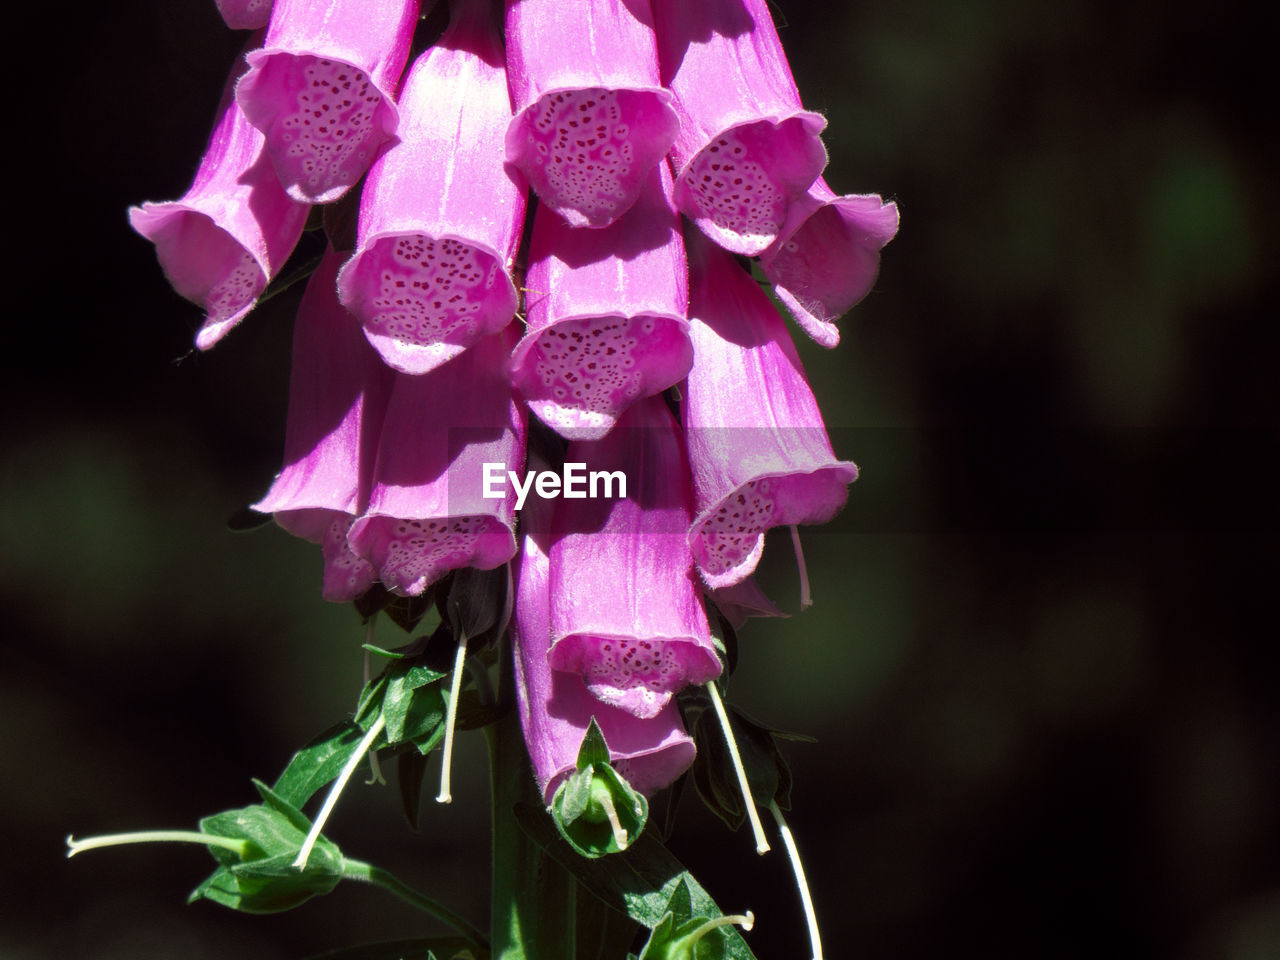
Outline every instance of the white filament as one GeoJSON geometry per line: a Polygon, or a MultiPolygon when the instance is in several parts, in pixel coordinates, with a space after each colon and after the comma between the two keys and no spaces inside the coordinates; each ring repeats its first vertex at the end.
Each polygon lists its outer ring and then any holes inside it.
{"type": "Polygon", "coordinates": [[[705,685],[710,695],[727,743],[756,843],[756,852],[761,855],[768,852],[770,848],[755,806],[737,745],[731,729],[728,717],[713,680],[705,685]]]}

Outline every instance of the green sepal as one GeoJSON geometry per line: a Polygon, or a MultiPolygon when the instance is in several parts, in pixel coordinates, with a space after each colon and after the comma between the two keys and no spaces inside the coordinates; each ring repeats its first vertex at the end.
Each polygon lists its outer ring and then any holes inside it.
{"type": "Polygon", "coordinates": [[[609,750],[602,733],[593,718],[584,737],[578,753],[576,770],[561,783],[552,800],[550,810],[557,831],[583,857],[599,857],[619,852],[631,845],[643,830],[648,818],[648,800],[630,785],[609,763],[609,750]],[[618,842],[607,814],[609,806],[614,810],[625,837],[625,843],[618,842]]]}
{"type": "Polygon", "coordinates": [[[364,687],[357,703],[354,722],[361,729],[367,731],[381,715],[385,729],[373,745],[374,749],[411,744],[423,755],[431,752],[443,738],[445,707],[442,681],[447,677],[447,669],[438,669],[439,652],[448,633],[442,626],[429,637],[421,637],[406,646],[387,652],[391,659],[381,673],[364,687]]]}
{"type": "Polygon", "coordinates": [[[436,591],[441,583],[437,582],[428,587],[421,595],[414,597],[405,597],[394,594],[379,583],[375,583],[370,589],[353,602],[362,619],[366,621],[375,613],[382,612],[406,632],[412,632],[425,620],[424,630],[432,630],[441,622],[435,609],[436,591]]]}
{"type": "Polygon", "coordinates": [[[300,810],[314,794],[336,777],[361,741],[361,729],[354,721],[345,720],[320,734],[295,754],[271,788],[280,798],[300,810]]]}
{"type": "Polygon", "coordinates": [[[511,613],[511,599],[508,595],[508,567],[504,565],[492,570],[481,570],[469,567],[459,569],[455,572],[446,603],[446,618],[455,637],[466,637],[469,651],[478,651],[499,637],[506,629],[511,613]]]}
{"type": "MultiPolygon", "coordinates": [[[[697,749],[692,775],[697,792],[707,807],[733,830],[737,830],[747,816],[739,783],[719,720],[712,710],[704,710],[698,718],[693,733],[697,749]]],[[[727,711],[753,798],[760,806],[776,801],[781,809],[790,809],[791,772],[777,745],[776,738],[803,740],[808,738],[779,732],[751,720],[734,707],[727,705],[727,711]]]]}
{"type": "Polygon", "coordinates": [[[377,942],[342,948],[311,956],[306,960],[486,960],[487,954],[479,951],[464,938],[443,936],[377,942]]]}
{"type": "MultiPolygon", "coordinates": [[[[649,832],[643,833],[629,849],[615,856],[591,859],[581,857],[561,838],[541,809],[527,802],[515,806],[515,818],[528,836],[558,863],[571,873],[582,886],[609,907],[651,930],[656,929],[667,915],[677,913],[672,907],[673,897],[681,906],[684,893],[678,893],[682,885],[689,901],[688,916],[701,922],[725,916],[709,894],[670,852],[649,832]]],[[[754,955],[735,927],[720,927],[719,942],[724,960],[754,960],[754,955]]]]}
{"type": "Polygon", "coordinates": [[[310,821],[297,808],[259,781],[253,782],[263,800],[261,804],[215,814],[200,821],[201,833],[248,841],[250,845],[243,856],[225,847],[210,846],[210,852],[221,866],[189,895],[188,903],[203,898],[247,913],[273,913],[293,908],[311,897],[331,891],[342,877],[343,858],[337,846],[323,837],[318,838],[304,870],[292,866],[311,826],[310,821]]]}

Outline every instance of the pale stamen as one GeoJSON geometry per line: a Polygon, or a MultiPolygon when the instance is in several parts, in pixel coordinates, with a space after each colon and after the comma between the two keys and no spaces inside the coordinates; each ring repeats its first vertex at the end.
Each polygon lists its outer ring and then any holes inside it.
{"type": "Polygon", "coordinates": [[[756,842],[756,852],[762,855],[771,849],[764,832],[750,789],[737,745],[723,704],[713,681],[705,685],[709,693],[727,743],[746,809],[756,842]]]}
{"type": "Polygon", "coordinates": [[[462,634],[459,638],[452,675],[444,738],[440,790],[435,800],[440,803],[451,803],[452,799],[450,790],[452,753],[458,701],[460,697],[467,642],[466,634],[462,634]]]}
{"type": "Polygon", "coordinates": [[[162,830],[131,832],[97,836],[78,840],[71,835],[66,836],[68,858],[83,851],[113,846],[155,842],[179,842],[222,847],[237,853],[242,859],[246,854],[251,843],[246,840],[210,835],[193,831],[162,830]]]}
{"type": "Polygon", "coordinates": [[[628,845],[627,834],[621,823],[611,796],[606,791],[595,799],[603,808],[611,827],[615,842],[620,850],[625,850],[628,845]]]}
{"type": "Polygon", "coordinates": [[[810,586],[805,559],[801,543],[798,525],[791,524],[790,528],[793,547],[797,564],[800,581],[800,604],[802,611],[812,605],[810,586]]]}
{"type": "Polygon", "coordinates": [[[803,868],[793,836],[776,802],[771,800],[769,808],[777,824],[792,866],[806,919],[810,938],[813,960],[824,960],[816,917],[803,868]]]}
{"type": "Polygon", "coordinates": [[[380,712],[378,717],[368,730],[360,743],[347,761],[331,788],[322,807],[301,847],[293,865],[297,870],[305,869],[309,856],[337,802],[339,796],[362,759],[385,726],[385,718],[380,712]]]}

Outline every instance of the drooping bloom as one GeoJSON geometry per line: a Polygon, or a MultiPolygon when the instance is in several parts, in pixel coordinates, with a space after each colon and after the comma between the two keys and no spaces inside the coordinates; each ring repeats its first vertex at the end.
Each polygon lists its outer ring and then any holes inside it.
{"type": "Polygon", "coordinates": [[[588,472],[620,472],[625,478],[627,497],[563,500],[556,511],[550,555],[552,669],[577,672],[595,697],[642,718],[654,718],[685,685],[705,683],[719,674],[720,668],[693,576],[692,563],[685,537],[690,514],[688,469],[679,428],[661,396],[637,401],[602,440],[571,442],[565,462],[584,463],[588,472]]]}
{"type": "Polygon", "coordinates": [[[514,339],[514,323],[506,330],[481,339],[459,357],[424,376],[397,374],[384,423],[367,511],[351,527],[349,541],[354,552],[372,562],[385,586],[400,594],[417,595],[447,571],[465,566],[492,570],[515,554],[515,493],[509,486],[501,499],[484,498],[484,463],[501,463],[504,470],[520,470],[524,461],[525,412],[515,399],[508,377],[507,358],[514,339]]]}
{"type": "Polygon", "coordinates": [[[267,494],[252,509],[273,514],[276,522],[290,533],[321,544],[325,563],[322,593],[327,601],[348,601],[364,593],[376,578],[373,567],[350,550],[346,539],[351,522],[362,512],[368,498],[374,460],[393,375],[364,340],[357,321],[338,303],[334,283],[343,256],[329,249],[308,282],[295,323],[284,466],[267,494]]]}
{"type": "MultiPolygon", "coordinates": [[[[547,659],[550,646],[550,592],[548,546],[553,502],[533,496],[522,511],[522,549],[516,568],[516,602],[512,627],[515,650],[516,693],[525,740],[545,803],[549,804],[563,778],[575,769],[577,755],[591,720],[595,718],[609,746],[611,763],[635,790],[649,795],[670,784],[692,763],[696,752],[692,739],[685,733],[676,704],[669,702],[652,718],[643,720],[594,698],[578,674],[552,670],[547,659]]],[[[544,466],[530,456],[530,469],[544,466]]]]}
{"type": "MultiPolygon", "coordinates": [[[[246,316],[272,277],[277,273],[299,241],[309,207],[288,197],[265,155],[263,135],[248,122],[232,93],[247,67],[242,57],[226,83],[213,131],[192,185],[180,200],[160,203],[147,202],[128,211],[132,228],[154,243],[164,274],[179,294],[206,309],[206,319],[195,340],[200,350],[209,348],[246,316]]],[[[258,36],[250,41],[249,48],[257,45],[258,36]]]]}
{"type": "Polygon", "coordinates": [[[765,0],[653,0],[663,83],[673,91],[681,126],[670,155],[676,172],[675,203],[702,231],[726,249],[745,255],[758,255],[773,242],[785,222],[789,205],[802,197],[825,166],[828,158],[819,136],[827,123],[821,115],[804,110],[765,0]]]}
{"type": "Polygon", "coordinates": [[[691,333],[695,354],[682,405],[696,505],[688,541],[702,577],[711,588],[728,587],[754,571],[763,550],[764,531],[774,526],[820,523],[831,519],[847,501],[847,485],[857,478],[856,465],[835,458],[816,402],[783,321],[758,285],[728,254],[691,232],[691,333]]]}
{"type": "Polygon", "coordinates": [[[554,214],[540,208],[535,216],[527,278],[528,330],[513,354],[512,378],[538,418],[567,438],[595,439],[605,434],[628,405],[673,385],[687,373],[692,360],[687,329],[687,269],[678,215],[670,203],[671,175],[664,163],[651,170],[637,202],[616,224],[600,230],[575,230],[554,214]]]}
{"type": "Polygon", "coordinates": [[[506,21],[507,57],[516,116],[506,137],[506,157],[523,171],[542,201],[574,226],[607,226],[627,210],[636,199],[651,169],[663,159],[676,136],[677,118],[670,105],[672,96],[661,84],[649,0],[508,0],[506,21]]]}
{"type": "Polygon", "coordinates": [[[400,97],[400,140],[374,163],[362,188],[357,252],[338,277],[341,300],[362,320],[367,336],[389,365],[406,373],[423,374],[456,356],[477,339],[506,327],[517,309],[517,293],[508,273],[520,238],[527,188],[509,173],[503,161],[502,144],[511,114],[501,43],[486,0],[455,2],[454,18],[441,41],[412,65],[400,97]]]}
{"type": "Polygon", "coordinates": [[[232,29],[257,29],[267,25],[272,7],[272,0],[215,0],[216,5],[228,27],[232,29]]]}
{"type": "Polygon", "coordinates": [[[877,194],[837,196],[820,177],[803,198],[792,204],[786,222],[774,244],[760,256],[760,266],[800,326],[819,344],[829,348],[838,345],[840,335],[834,321],[869,293],[878,272],[881,249],[896,235],[899,221],[897,206],[892,202],[886,204],[877,194]]]}
{"type": "Polygon", "coordinates": [[[396,132],[397,112],[392,96],[406,61],[419,13],[419,0],[275,0],[262,49],[248,53],[249,70],[237,87],[236,96],[250,122],[266,135],[268,157],[290,196],[313,203],[332,202],[354,185],[396,132]]]}

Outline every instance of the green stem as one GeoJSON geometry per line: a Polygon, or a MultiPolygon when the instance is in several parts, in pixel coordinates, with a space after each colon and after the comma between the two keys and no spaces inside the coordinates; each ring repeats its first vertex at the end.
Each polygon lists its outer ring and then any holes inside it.
{"type": "Polygon", "coordinates": [[[92,837],[77,841],[72,835],[67,835],[68,858],[82,851],[112,846],[157,842],[179,842],[221,847],[231,850],[243,858],[249,852],[250,841],[213,835],[192,831],[170,830],[119,833],[92,837]]]}
{"type": "Polygon", "coordinates": [[[475,945],[487,951],[489,946],[488,940],[481,931],[464,918],[439,902],[412,888],[388,871],[363,861],[344,858],[342,867],[343,877],[371,883],[391,893],[407,903],[437,918],[457,931],[475,945]]]}

